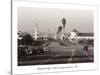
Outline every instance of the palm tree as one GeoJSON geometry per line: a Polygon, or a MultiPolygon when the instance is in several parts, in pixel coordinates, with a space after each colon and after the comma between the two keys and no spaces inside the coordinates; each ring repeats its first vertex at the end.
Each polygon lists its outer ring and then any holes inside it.
{"type": "Polygon", "coordinates": [[[64,36],[65,30],[66,19],[64,17],[62,20],[63,28],[62,33],[61,40],[63,40],[65,35],[64,36]]]}
{"type": "Polygon", "coordinates": [[[64,17],[62,20],[63,28],[65,28],[66,20],[64,17]]]}
{"type": "Polygon", "coordinates": [[[58,29],[57,34],[60,34],[58,33],[62,31],[62,26],[59,26],[58,29]]]}

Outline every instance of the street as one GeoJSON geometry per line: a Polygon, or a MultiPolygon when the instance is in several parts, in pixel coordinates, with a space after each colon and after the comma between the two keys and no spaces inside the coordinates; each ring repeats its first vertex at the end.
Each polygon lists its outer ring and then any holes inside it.
{"type": "Polygon", "coordinates": [[[83,51],[83,46],[81,45],[72,45],[64,46],[60,46],[58,42],[51,42],[49,46],[48,47],[52,50],[49,52],[45,52],[44,54],[36,55],[30,55],[25,58],[19,58],[18,61],[18,66],[33,65],[42,65],[49,64],[47,65],[52,64],[61,64],[76,63],[84,63],[93,62],[94,61],[93,48],[92,46],[88,48],[90,49],[87,51],[83,51]]]}

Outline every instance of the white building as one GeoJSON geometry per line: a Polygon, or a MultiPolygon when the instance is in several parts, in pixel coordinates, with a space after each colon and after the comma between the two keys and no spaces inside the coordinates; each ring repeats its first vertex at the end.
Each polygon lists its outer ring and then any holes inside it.
{"type": "Polygon", "coordinates": [[[73,31],[71,32],[70,33],[70,37],[68,38],[70,42],[77,43],[78,43],[78,40],[93,40],[94,38],[94,37],[93,33],[78,33],[73,31]]]}
{"type": "Polygon", "coordinates": [[[78,33],[73,31],[69,33],[71,34],[70,35],[69,39],[94,39],[93,35],[94,37],[93,33],[78,33]]]}

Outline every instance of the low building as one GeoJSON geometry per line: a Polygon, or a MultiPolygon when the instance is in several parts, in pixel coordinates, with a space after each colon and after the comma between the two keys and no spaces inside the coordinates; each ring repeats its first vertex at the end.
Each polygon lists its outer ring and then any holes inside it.
{"type": "Polygon", "coordinates": [[[94,40],[94,34],[92,33],[77,33],[73,31],[71,32],[70,33],[70,37],[68,38],[71,43],[78,43],[79,40],[94,40]]]}

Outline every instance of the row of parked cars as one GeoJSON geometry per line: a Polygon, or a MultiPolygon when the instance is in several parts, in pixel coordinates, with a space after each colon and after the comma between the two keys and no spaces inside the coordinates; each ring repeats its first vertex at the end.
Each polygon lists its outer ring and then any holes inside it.
{"type": "Polygon", "coordinates": [[[23,44],[18,45],[18,57],[27,57],[27,55],[33,55],[44,54],[46,52],[50,52],[51,50],[48,46],[49,44],[46,40],[46,42],[38,40],[37,40],[35,41],[34,41],[32,45],[21,45],[23,44]]]}

